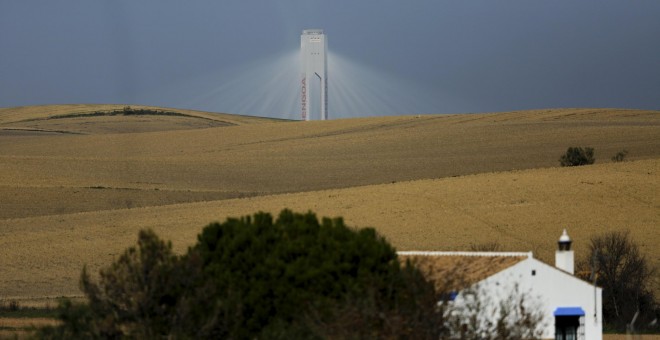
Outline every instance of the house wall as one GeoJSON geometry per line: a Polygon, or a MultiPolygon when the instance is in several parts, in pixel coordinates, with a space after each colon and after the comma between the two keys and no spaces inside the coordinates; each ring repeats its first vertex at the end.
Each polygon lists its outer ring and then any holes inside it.
{"type": "Polygon", "coordinates": [[[490,297],[497,297],[504,300],[515,289],[531,298],[525,301],[532,309],[536,303],[541,305],[535,308],[541,308],[544,316],[543,338],[554,339],[555,332],[554,323],[554,310],[559,307],[581,307],[585,312],[584,322],[585,330],[585,339],[602,340],[602,289],[598,287],[594,293],[594,286],[567,273],[533,258],[529,258],[478,283],[478,289],[490,297]],[[536,272],[532,276],[532,271],[536,272]]]}

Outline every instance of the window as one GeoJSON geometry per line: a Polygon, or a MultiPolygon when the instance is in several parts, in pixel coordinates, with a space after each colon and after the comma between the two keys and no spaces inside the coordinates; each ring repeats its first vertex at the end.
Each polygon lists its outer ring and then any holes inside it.
{"type": "Polygon", "coordinates": [[[555,340],[580,340],[585,339],[584,328],[584,311],[579,307],[559,307],[554,311],[555,321],[555,340]]]}

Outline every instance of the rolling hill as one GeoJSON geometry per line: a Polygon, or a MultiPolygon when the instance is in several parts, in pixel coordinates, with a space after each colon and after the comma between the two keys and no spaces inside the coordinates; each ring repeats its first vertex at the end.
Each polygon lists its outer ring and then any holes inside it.
{"type": "Polygon", "coordinates": [[[543,259],[550,261],[557,237],[565,227],[574,238],[579,258],[590,236],[602,231],[628,229],[655,265],[660,265],[659,241],[660,203],[660,111],[605,109],[560,109],[481,114],[404,116],[348,119],[317,122],[298,122],[135,106],[131,108],[178,112],[182,115],[99,115],[94,112],[120,110],[123,106],[84,105],[0,109],[0,268],[0,299],[17,298],[23,299],[78,295],[77,278],[84,263],[93,271],[108,264],[134,242],[139,228],[153,228],[181,251],[194,242],[196,234],[209,222],[262,210],[277,213],[282,207],[314,211],[325,216],[344,216],[349,225],[375,227],[399,249],[466,249],[472,245],[496,240],[507,250],[532,250],[543,259]],[[558,168],[558,157],[570,146],[589,146],[596,149],[596,165],[577,168],[558,168]],[[609,158],[625,148],[629,153],[626,162],[612,163],[609,158]]]}

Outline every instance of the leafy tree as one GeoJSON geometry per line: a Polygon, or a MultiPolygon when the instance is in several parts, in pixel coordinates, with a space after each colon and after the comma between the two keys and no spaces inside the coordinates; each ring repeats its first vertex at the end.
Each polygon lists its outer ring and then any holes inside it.
{"type": "MultiPolygon", "coordinates": [[[[629,232],[616,231],[594,236],[591,240],[588,258],[595,270],[596,276],[596,283],[603,288],[603,317],[606,325],[619,331],[625,331],[627,326],[639,310],[640,314],[636,323],[638,328],[642,328],[657,317],[658,310],[653,293],[649,286],[652,282],[654,273],[647,260],[641,253],[638,246],[630,237],[629,232]]],[[[587,261],[583,261],[582,266],[585,270],[587,261]]]]}
{"type": "Polygon", "coordinates": [[[589,165],[595,163],[594,154],[594,149],[589,147],[584,148],[580,147],[569,147],[566,152],[566,153],[561,156],[559,160],[562,167],[569,166],[574,166],[589,165]]]}
{"type": "MultiPolygon", "coordinates": [[[[342,219],[323,219],[320,223],[313,213],[297,214],[285,209],[275,222],[269,214],[259,213],[252,218],[230,219],[222,224],[212,224],[203,231],[193,252],[198,253],[204,264],[203,281],[212,284],[212,296],[216,296],[215,304],[200,305],[199,315],[214,315],[215,319],[224,320],[209,329],[208,335],[219,336],[230,334],[243,338],[263,334],[283,334],[293,325],[300,326],[294,331],[315,333],[309,323],[310,314],[320,324],[331,322],[336,310],[349,300],[355,302],[354,306],[366,305],[357,312],[369,314],[368,307],[379,307],[375,313],[406,305],[412,306],[408,299],[414,299],[419,292],[432,292],[432,286],[415,270],[404,277],[393,248],[371,228],[352,230],[345,226],[342,219]]],[[[382,331],[383,325],[375,320],[364,320],[372,331],[382,331]]],[[[398,315],[405,319],[411,315],[398,315]]],[[[363,318],[369,319],[368,315],[362,314],[363,318]]],[[[414,314],[414,308],[409,309],[414,314]]]]}

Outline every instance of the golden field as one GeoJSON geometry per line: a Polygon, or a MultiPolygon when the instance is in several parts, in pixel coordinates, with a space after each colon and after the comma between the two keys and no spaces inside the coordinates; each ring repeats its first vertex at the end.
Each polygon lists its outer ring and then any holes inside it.
{"type": "Polygon", "coordinates": [[[499,242],[505,250],[532,251],[543,260],[551,261],[555,243],[564,227],[574,239],[577,256],[583,256],[589,237],[603,231],[628,230],[654,265],[660,266],[660,111],[604,109],[562,109],[483,114],[405,116],[331,120],[320,122],[297,122],[169,109],[186,116],[106,116],[65,118],[66,114],[121,109],[121,105],[108,106],[76,105],[0,109],[0,300],[17,299],[27,304],[63,296],[79,296],[78,277],[84,264],[93,272],[115,260],[124,249],[134,244],[138,229],[151,228],[174,244],[175,250],[184,252],[207,223],[262,210],[276,213],[283,208],[313,211],[322,216],[343,216],[349,226],[373,226],[401,250],[457,250],[487,242],[499,242]],[[589,146],[596,149],[596,165],[575,168],[559,168],[558,157],[570,146],[589,146]],[[609,158],[622,149],[630,151],[626,162],[612,163],[609,158]]]}

